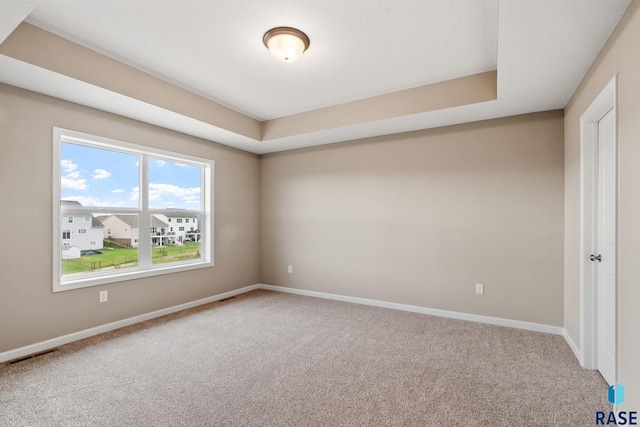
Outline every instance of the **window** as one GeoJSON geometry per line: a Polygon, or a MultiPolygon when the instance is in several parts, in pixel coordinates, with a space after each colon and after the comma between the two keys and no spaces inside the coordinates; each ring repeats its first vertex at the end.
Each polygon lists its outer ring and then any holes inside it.
{"type": "Polygon", "coordinates": [[[59,227],[54,244],[54,269],[53,288],[54,292],[199,268],[213,266],[212,219],[213,161],[62,129],[54,128],[54,182],[60,183],[54,189],[54,224],[59,227]],[[176,235],[156,235],[158,229],[165,230],[176,213],[198,219],[202,225],[196,244],[176,245],[176,235]],[[94,240],[75,239],[71,244],[78,247],[83,255],[78,258],[63,257],[61,252],[62,240],[71,240],[71,230],[64,229],[62,218],[71,224],[75,215],[92,223],[91,228],[78,229],[78,233],[94,240]],[[101,251],[103,238],[107,250],[101,251]],[[88,246],[93,246],[94,251],[87,251],[88,246]]]}
{"type": "Polygon", "coordinates": [[[186,218],[185,221],[185,223],[189,223],[189,218],[186,218]]]}
{"type": "Polygon", "coordinates": [[[179,227],[179,231],[184,231],[185,229],[185,227],[179,227]]]}
{"type": "Polygon", "coordinates": [[[182,223],[183,221],[183,219],[181,218],[179,218],[177,219],[176,220],[177,223],[182,223]]]}

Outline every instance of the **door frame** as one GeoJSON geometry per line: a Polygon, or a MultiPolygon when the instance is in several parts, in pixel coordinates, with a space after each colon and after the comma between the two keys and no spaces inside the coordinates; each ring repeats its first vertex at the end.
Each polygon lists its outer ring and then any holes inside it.
{"type": "MultiPolygon", "coordinates": [[[[581,365],[587,369],[598,369],[597,353],[598,349],[598,309],[597,304],[598,296],[596,266],[594,262],[590,261],[589,256],[597,252],[597,207],[595,202],[598,186],[598,122],[611,110],[614,115],[614,143],[616,147],[616,189],[615,200],[616,258],[615,262],[616,280],[616,319],[615,323],[616,333],[616,358],[617,359],[618,303],[617,298],[618,269],[617,254],[618,230],[618,170],[618,76],[616,73],[580,118],[580,303],[580,350],[582,358],[581,365]]],[[[617,381],[617,360],[615,360],[615,376],[617,381]]]]}

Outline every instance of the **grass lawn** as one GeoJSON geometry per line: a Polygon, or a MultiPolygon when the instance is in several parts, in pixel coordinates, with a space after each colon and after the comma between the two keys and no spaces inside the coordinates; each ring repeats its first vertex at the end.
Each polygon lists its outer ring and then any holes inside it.
{"type": "MultiPolygon", "coordinates": [[[[136,267],[138,260],[138,248],[124,248],[116,247],[114,248],[103,248],[102,254],[82,256],[80,259],[66,260],[62,260],[62,275],[109,268],[125,268],[136,267]]],[[[156,264],[181,261],[200,258],[200,242],[194,242],[192,243],[187,243],[182,246],[176,246],[152,247],[152,263],[156,264]]]]}
{"type": "Polygon", "coordinates": [[[152,247],[152,263],[155,264],[173,262],[182,261],[192,259],[196,259],[200,257],[200,242],[194,242],[190,243],[186,243],[182,246],[178,246],[174,245],[170,246],[156,247],[152,247]]]}

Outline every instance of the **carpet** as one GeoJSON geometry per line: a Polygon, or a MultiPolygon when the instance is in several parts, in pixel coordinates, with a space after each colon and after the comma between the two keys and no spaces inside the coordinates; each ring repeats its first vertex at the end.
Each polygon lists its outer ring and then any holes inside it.
{"type": "Polygon", "coordinates": [[[58,351],[10,365],[0,365],[0,425],[5,426],[472,426],[594,426],[595,412],[611,410],[606,397],[607,385],[598,372],[582,369],[562,337],[553,335],[297,295],[257,290],[220,302],[208,304],[59,347],[58,351]]]}

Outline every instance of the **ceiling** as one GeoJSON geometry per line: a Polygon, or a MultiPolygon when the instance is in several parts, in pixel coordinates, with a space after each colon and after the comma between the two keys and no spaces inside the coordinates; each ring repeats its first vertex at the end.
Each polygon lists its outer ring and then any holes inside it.
{"type": "MultiPolygon", "coordinates": [[[[628,6],[631,0],[384,0],[180,0],[1,1],[0,10],[0,50],[0,81],[260,154],[360,138],[534,112],[563,108],[628,6]],[[82,77],[11,50],[12,38],[20,37],[15,27],[29,29],[22,21],[101,54],[93,64],[112,59],[144,72],[150,88],[159,79],[181,89],[180,97],[198,96],[200,114],[191,112],[175,98],[174,104],[138,94],[141,88],[124,90],[89,77],[82,77]],[[309,50],[295,63],[284,63],[272,58],[262,43],[263,33],[275,26],[293,26],[305,32],[311,41],[309,50]],[[247,125],[256,131],[242,131],[247,125]]],[[[86,50],[79,50],[78,61],[87,60],[86,50]]]]}

